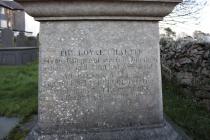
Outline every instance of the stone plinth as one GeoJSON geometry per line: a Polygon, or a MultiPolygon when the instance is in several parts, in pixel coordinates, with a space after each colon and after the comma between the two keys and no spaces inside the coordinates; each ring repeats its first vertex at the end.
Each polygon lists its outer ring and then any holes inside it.
{"type": "Polygon", "coordinates": [[[79,1],[51,0],[18,0],[32,16],[41,22],[40,43],[39,95],[39,117],[37,126],[28,139],[53,140],[51,139],[68,140],[138,140],[142,139],[146,140],[183,139],[164,121],[163,114],[159,48],[159,32],[158,21],[171,12],[173,8],[181,0],[119,0],[89,1],[83,0],[79,1]]]}

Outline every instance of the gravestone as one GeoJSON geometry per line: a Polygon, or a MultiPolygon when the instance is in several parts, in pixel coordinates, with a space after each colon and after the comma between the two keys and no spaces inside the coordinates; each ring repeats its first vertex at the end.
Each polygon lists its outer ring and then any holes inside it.
{"type": "Polygon", "coordinates": [[[39,76],[39,104],[38,123],[27,139],[52,140],[139,140],[178,140],[183,138],[163,119],[162,91],[161,86],[160,60],[159,47],[159,30],[158,21],[171,12],[176,4],[182,0],[114,0],[92,1],[84,0],[78,1],[56,0],[15,0],[21,3],[29,14],[35,17],[35,19],[41,22],[39,65],[40,63],[39,76]]]}
{"type": "Polygon", "coordinates": [[[26,47],[27,46],[28,48],[27,43],[27,38],[24,33],[25,32],[19,32],[19,33],[16,38],[16,47],[26,47]]]}
{"type": "Polygon", "coordinates": [[[30,36],[32,37],[27,37],[27,46],[30,47],[38,47],[38,38],[36,37],[34,37],[30,36]]]}
{"type": "Polygon", "coordinates": [[[21,32],[17,35],[16,40],[16,47],[38,47],[38,45],[37,40],[38,42],[37,37],[29,36],[27,36],[23,33],[25,32],[21,32]]]}
{"type": "Polygon", "coordinates": [[[1,37],[2,45],[5,47],[14,47],[14,34],[12,30],[8,28],[4,28],[6,29],[2,29],[1,32],[1,37]]]}

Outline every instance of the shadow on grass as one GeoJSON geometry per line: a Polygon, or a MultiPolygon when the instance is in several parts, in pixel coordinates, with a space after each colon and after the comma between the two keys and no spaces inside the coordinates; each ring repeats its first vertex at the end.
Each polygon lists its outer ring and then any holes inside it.
{"type": "Polygon", "coordinates": [[[184,131],[194,140],[210,140],[210,112],[209,112],[197,102],[195,98],[184,95],[180,88],[175,84],[171,82],[164,79],[163,82],[163,93],[164,111],[179,127],[183,128],[184,131]]]}

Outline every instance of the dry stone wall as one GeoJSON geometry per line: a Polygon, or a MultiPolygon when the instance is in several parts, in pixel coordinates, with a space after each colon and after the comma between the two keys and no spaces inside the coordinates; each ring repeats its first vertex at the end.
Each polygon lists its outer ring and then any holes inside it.
{"type": "Polygon", "coordinates": [[[193,95],[194,96],[207,107],[207,108],[210,112],[210,43],[203,41],[198,41],[194,40],[191,38],[179,39],[181,40],[173,41],[172,39],[162,38],[160,43],[161,45],[161,50],[162,72],[163,76],[164,76],[171,79],[171,80],[175,80],[177,84],[181,87],[183,91],[189,95],[193,95]]]}

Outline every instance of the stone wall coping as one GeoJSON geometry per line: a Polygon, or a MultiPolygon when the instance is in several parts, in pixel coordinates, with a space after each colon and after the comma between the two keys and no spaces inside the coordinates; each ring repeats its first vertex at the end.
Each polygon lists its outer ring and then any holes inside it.
{"type": "Polygon", "coordinates": [[[182,2],[182,0],[101,0],[73,0],[15,0],[23,5],[26,11],[37,20],[40,21],[66,20],[150,20],[157,21],[162,20],[163,17],[169,14],[178,3],[182,2]]]}

